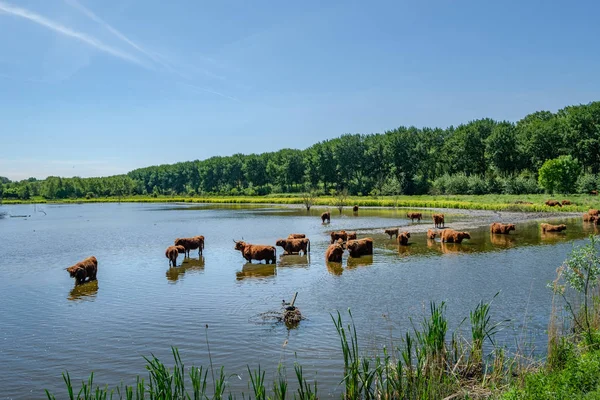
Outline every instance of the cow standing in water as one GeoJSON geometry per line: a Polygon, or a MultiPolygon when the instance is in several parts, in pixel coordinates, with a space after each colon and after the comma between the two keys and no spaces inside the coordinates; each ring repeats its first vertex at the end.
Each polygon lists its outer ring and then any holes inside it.
{"type": "Polygon", "coordinates": [[[324,224],[326,220],[328,224],[329,222],[330,224],[331,213],[328,211],[321,213],[321,215],[322,223],[324,224]]]}
{"type": "Polygon", "coordinates": [[[276,265],[276,249],[274,246],[264,245],[255,245],[249,244],[243,241],[235,241],[235,250],[240,251],[248,263],[251,263],[252,260],[262,261],[263,259],[268,264],[269,262],[276,265]]]}

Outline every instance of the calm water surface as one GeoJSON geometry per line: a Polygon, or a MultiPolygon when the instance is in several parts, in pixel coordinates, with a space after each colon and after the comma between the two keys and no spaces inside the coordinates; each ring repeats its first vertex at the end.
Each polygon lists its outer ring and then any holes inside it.
{"type": "MultiPolygon", "coordinates": [[[[382,233],[382,228],[408,224],[404,210],[361,209],[359,217],[350,212],[339,217],[334,210],[331,225],[321,225],[318,215],[324,210],[314,209],[309,216],[303,209],[271,206],[194,206],[166,204],[88,204],[82,205],[2,206],[0,210],[30,218],[0,218],[0,398],[44,398],[44,387],[62,397],[63,387],[61,372],[68,369],[74,381],[85,379],[93,370],[98,384],[132,383],[137,374],[145,375],[143,356],[154,354],[171,366],[170,346],[178,347],[186,365],[208,365],[206,326],[214,364],[224,365],[227,373],[241,376],[228,379],[231,389],[248,391],[246,365],[266,367],[269,383],[279,362],[286,364],[290,373],[295,360],[302,364],[308,378],[318,378],[320,395],[326,397],[340,392],[342,355],[330,314],[351,308],[365,352],[399,339],[411,326],[410,318],[420,320],[432,301],[445,301],[451,325],[456,326],[481,299],[488,299],[501,290],[492,307],[493,320],[510,319],[498,340],[509,347],[523,341],[543,352],[552,293],[545,287],[574,244],[579,244],[592,231],[577,218],[565,219],[567,233],[542,236],[537,222],[518,224],[516,233],[491,240],[487,229],[471,230],[472,239],[462,245],[444,245],[426,240],[424,234],[412,234],[412,246],[400,249],[382,233]],[[306,233],[311,239],[311,256],[280,257],[276,266],[249,265],[233,247],[233,239],[268,245],[293,232],[306,233]],[[358,230],[359,237],[373,236],[376,247],[374,256],[344,261],[342,265],[325,265],[324,258],[329,230],[358,230]],[[179,267],[170,269],[163,250],[177,237],[200,235],[207,237],[204,257],[199,258],[196,251],[179,267]],[[297,304],[306,318],[296,330],[261,318],[262,313],[278,310],[282,299],[289,299],[298,290],[297,304]],[[98,281],[78,287],[63,269],[92,254],[99,260],[98,281]]],[[[448,225],[461,216],[448,216],[448,225]]],[[[431,225],[428,213],[423,223],[431,225]]]]}

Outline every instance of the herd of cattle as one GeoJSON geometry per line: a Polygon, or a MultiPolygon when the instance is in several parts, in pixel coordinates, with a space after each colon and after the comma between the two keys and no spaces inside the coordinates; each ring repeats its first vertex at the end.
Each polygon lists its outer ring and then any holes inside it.
{"type": "MultiPolygon", "coordinates": [[[[357,232],[347,232],[343,230],[330,232],[330,244],[325,253],[326,262],[341,262],[343,254],[347,250],[350,257],[359,257],[373,254],[373,238],[367,238],[357,239],[357,232]]],[[[169,262],[169,266],[176,267],[178,254],[184,254],[189,257],[191,250],[198,250],[200,257],[203,253],[205,239],[203,235],[187,238],[177,238],[172,246],[167,247],[165,255],[169,262]]],[[[444,214],[432,214],[434,229],[427,229],[427,240],[434,240],[438,236],[443,243],[462,243],[463,240],[472,238],[468,232],[461,232],[445,227],[444,214]]],[[[268,245],[256,245],[234,240],[234,249],[241,252],[244,259],[249,263],[255,260],[276,264],[276,247],[268,245]]],[[[75,279],[77,284],[83,283],[87,280],[91,281],[96,280],[98,264],[96,257],[92,256],[65,269],[75,279]]],[[[278,239],[275,245],[282,248],[285,255],[294,253],[307,255],[310,251],[310,241],[304,234],[292,233],[285,239],[278,239]]],[[[383,230],[391,238],[395,237],[398,246],[409,246],[410,233],[406,231],[401,232],[399,228],[392,228],[383,230]]],[[[508,234],[516,229],[514,224],[504,224],[496,222],[490,225],[490,234],[508,234]]],[[[600,212],[596,209],[591,209],[583,215],[583,221],[600,225],[600,212]]],[[[539,225],[543,233],[550,232],[561,232],[567,228],[566,224],[554,225],[543,223],[539,225]]],[[[549,200],[545,203],[550,206],[560,206],[570,204],[569,200],[564,200],[560,203],[554,200],[549,200]]],[[[407,218],[419,222],[423,217],[422,213],[407,213],[407,218]]],[[[321,214],[322,223],[330,223],[332,214],[328,211],[321,214]]],[[[354,206],[353,212],[358,212],[358,207],[354,206]]]]}

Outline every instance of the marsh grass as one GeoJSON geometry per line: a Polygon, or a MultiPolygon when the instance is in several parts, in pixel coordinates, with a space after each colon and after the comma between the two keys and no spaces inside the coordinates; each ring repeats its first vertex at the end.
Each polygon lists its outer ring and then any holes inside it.
{"type": "MultiPolygon", "coordinates": [[[[532,194],[530,195],[429,195],[397,196],[351,196],[344,200],[344,204],[355,204],[361,207],[398,207],[472,209],[498,211],[547,212],[584,212],[591,208],[600,208],[600,200],[599,196],[583,195],[573,195],[553,197],[545,194],[532,194]],[[559,200],[568,199],[572,201],[573,205],[561,207],[548,207],[543,203],[551,197],[559,200]],[[530,202],[534,204],[517,204],[518,201],[530,202]]],[[[233,204],[275,204],[302,205],[306,203],[301,193],[296,194],[283,194],[260,196],[197,196],[193,197],[179,196],[133,196],[121,198],[115,197],[80,199],[46,200],[42,198],[36,198],[27,201],[15,200],[5,200],[5,204],[36,203],[87,203],[128,202],[153,203],[175,202],[180,203],[210,203],[233,204]]],[[[311,206],[321,206],[336,207],[340,202],[335,196],[322,196],[311,199],[311,206]]]]}

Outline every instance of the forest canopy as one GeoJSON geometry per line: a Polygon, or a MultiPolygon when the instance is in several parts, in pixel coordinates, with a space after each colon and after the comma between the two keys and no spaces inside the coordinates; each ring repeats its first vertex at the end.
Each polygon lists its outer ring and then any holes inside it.
{"type": "Polygon", "coordinates": [[[515,123],[486,118],[447,128],[401,127],[378,134],[345,134],[337,138],[319,142],[303,150],[287,149],[259,154],[243,154],[140,168],[123,175],[94,178],[66,178],[51,176],[44,180],[31,178],[16,183],[0,176],[0,198],[28,199],[33,196],[41,196],[47,199],[143,195],[258,195],[315,190],[321,193],[329,193],[335,190],[347,190],[350,195],[440,194],[535,193],[542,190],[538,183],[538,172],[545,162],[567,155],[578,164],[578,176],[573,178],[576,184],[565,186],[572,191],[587,192],[598,188],[598,174],[600,170],[600,101],[587,104],[565,107],[557,112],[541,111],[530,114],[515,123]]]}

